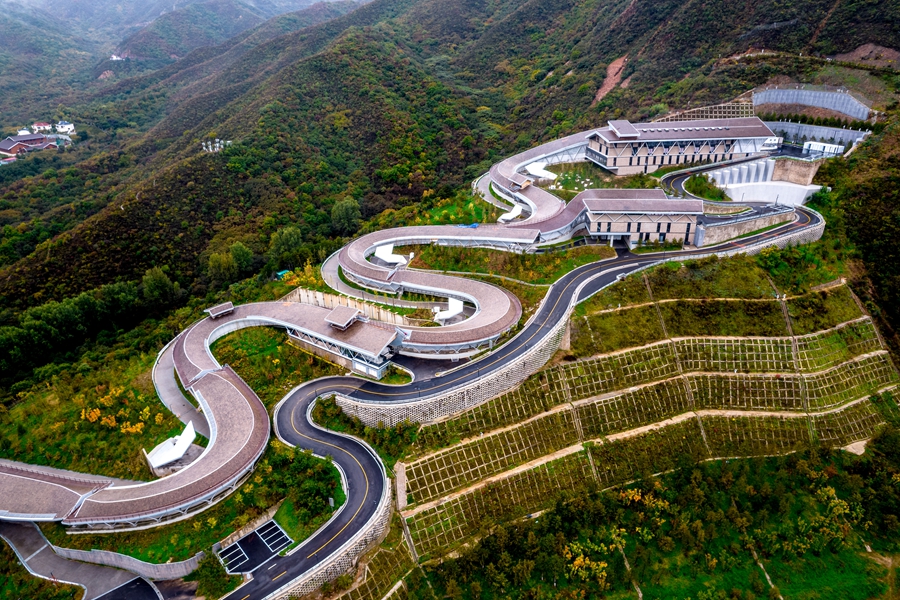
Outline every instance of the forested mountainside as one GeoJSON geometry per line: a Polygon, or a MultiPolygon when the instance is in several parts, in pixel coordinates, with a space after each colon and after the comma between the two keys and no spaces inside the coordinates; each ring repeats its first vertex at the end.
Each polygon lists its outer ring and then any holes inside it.
{"type": "MultiPolygon", "coordinates": [[[[298,262],[322,260],[349,232],[331,223],[333,205],[348,198],[360,205],[364,219],[414,203],[450,197],[497,158],[524,147],[618,117],[645,119],[668,110],[723,101],[775,77],[817,82],[828,64],[816,55],[852,50],[861,41],[900,48],[900,31],[882,24],[900,22],[896,3],[873,1],[863,7],[823,0],[784,3],[768,0],[741,6],[722,0],[641,3],[622,0],[461,0],[376,0],[346,13],[354,4],[321,5],[262,24],[217,46],[200,48],[158,71],[116,82],[87,101],[62,108],[69,119],[90,127],[94,148],[83,158],[40,171],[29,161],[48,161],[37,154],[0,172],[0,300],[7,324],[28,307],[73,296],[112,282],[138,281],[149,267],[163,267],[183,289],[202,297],[209,289],[208,257],[239,241],[263,257],[277,228],[296,224],[304,237],[293,255],[298,262]],[[626,57],[619,83],[599,99],[610,63],[626,57]],[[201,140],[230,139],[234,144],[215,154],[202,152],[201,140]],[[739,54],[765,47],[770,53],[739,54]]],[[[884,70],[869,77],[890,91],[897,87],[897,77],[884,70]]]]}
{"type": "MultiPolygon", "coordinates": [[[[283,10],[283,6],[271,6],[261,3],[248,3],[241,0],[214,0],[192,4],[164,14],[121,42],[117,48],[117,55],[143,61],[155,59],[168,62],[182,57],[194,49],[219,44],[255,27],[250,43],[255,43],[307,27],[347,13],[357,6],[355,2],[347,1],[322,2],[314,3],[299,0],[294,4],[309,6],[283,14],[272,11],[283,10]]],[[[110,68],[114,69],[120,65],[112,64],[110,68]]]]}
{"type": "MultiPolygon", "coordinates": [[[[196,4],[210,2],[208,0],[16,0],[24,5],[41,10],[52,15],[61,22],[67,23],[72,27],[95,31],[106,30],[122,32],[132,32],[150,23],[162,15],[179,11],[196,4]]],[[[310,0],[242,0],[241,4],[250,10],[267,18],[304,8],[314,2],[310,0]]]]}
{"type": "Polygon", "coordinates": [[[270,30],[269,37],[308,26],[347,12],[350,2],[338,1],[335,8],[312,5],[314,0],[193,0],[178,2],[56,2],[52,0],[1,0],[0,33],[5,43],[0,51],[0,85],[5,93],[0,98],[0,126],[19,127],[30,120],[67,117],[57,111],[58,106],[80,105],[84,99],[122,78],[133,77],[161,68],[194,49],[219,44],[260,25],[266,25],[260,33],[270,30]],[[124,56],[126,60],[111,60],[111,55],[124,56]]]}
{"type": "Polygon", "coordinates": [[[85,84],[85,78],[73,76],[80,71],[89,74],[100,46],[96,41],[68,30],[65,24],[50,14],[37,9],[27,8],[12,2],[1,2],[0,7],[0,65],[0,111],[3,122],[12,114],[26,118],[22,103],[32,106],[40,105],[45,98],[70,92],[85,84]]]}
{"type": "Polygon", "coordinates": [[[265,17],[251,7],[235,0],[214,0],[210,2],[195,3],[179,10],[166,13],[124,40],[117,48],[119,56],[137,59],[149,58],[176,59],[196,48],[220,43],[265,21],[265,17]]]}

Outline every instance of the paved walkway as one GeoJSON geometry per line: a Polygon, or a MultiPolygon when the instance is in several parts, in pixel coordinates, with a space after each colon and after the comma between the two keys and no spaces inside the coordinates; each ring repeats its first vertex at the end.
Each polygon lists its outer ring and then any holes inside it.
{"type": "Polygon", "coordinates": [[[210,435],[209,425],[205,416],[192,404],[188,400],[181,391],[175,378],[175,371],[173,353],[175,343],[170,343],[162,353],[153,369],[152,377],[160,398],[167,407],[185,424],[192,420],[196,432],[208,439],[210,435]]]}
{"type": "Polygon", "coordinates": [[[137,578],[135,574],[127,571],[65,559],[54,553],[50,545],[35,525],[31,523],[17,523],[0,521],[0,535],[13,549],[24,566],[33,574],[40,577],[81,586],[85,591],[84,600],[93,600],[137,578]]]}

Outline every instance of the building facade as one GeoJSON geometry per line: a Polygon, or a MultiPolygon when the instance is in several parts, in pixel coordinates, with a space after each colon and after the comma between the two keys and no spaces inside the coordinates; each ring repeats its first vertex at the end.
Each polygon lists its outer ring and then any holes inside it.
{"type": "Polygon", "coordinates": [[[681,242],[686,245],[692,244],[696,235],[698,218],[703,214],[702,200],[668,198],[662,189],[646,190],[598,189],[586,191],[580,195],[586,209],[587,228],[591,236],[611,244],[618,240],[623,241],[633,248],[640,244],[681,242]]]}
{"type": "Polygon", "coordinates": [[[715,162],[748,157],[777,149],[778,141],[770,129],[757,117],[680,121],[660,123],[639,123],[633,124],[626,120],[612,120],[608,125],[589,134],[586,158],[618,175],[653,172],[663,166],[682,165],[705,161],[715,162]]]}
{"type": "Polygon", "coordinates": [[[11,157],[25,152],[34,151],[57,147],[56,141],[39,133],[32,134],[28,133],[27,135],[10,136],[0,142],[0,155],[11,157]]]}

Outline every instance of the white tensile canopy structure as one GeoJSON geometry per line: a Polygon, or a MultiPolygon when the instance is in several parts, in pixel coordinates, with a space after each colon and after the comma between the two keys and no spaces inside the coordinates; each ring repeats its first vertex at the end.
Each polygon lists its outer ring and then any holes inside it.
{"type": "Polygon", "coordinates": [[[192,421],[189,421],[184,431],[179,435],[168,439],[157,446],[147,455],[148,461],[152,468],[156,469],[181,459],[196,438],[196,433],[192,421]]]}

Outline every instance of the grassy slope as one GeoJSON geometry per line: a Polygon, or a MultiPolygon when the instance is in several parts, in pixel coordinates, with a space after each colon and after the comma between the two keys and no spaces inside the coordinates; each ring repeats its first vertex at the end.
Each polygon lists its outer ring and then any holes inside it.
{"type": "MultiPolygon", "coordinates": [[[[660,319],[670,337],[693,336],[788,336],[788,331],[780,302],[773,298],[773,289],[767,278],[767,272],[752,257],[740,256],[726,259],[710,258],[682,263],[669,263],[647,270],[646,279],[658,304],[659,312],[651,305],[647,285],[641,276],[632,276],[606,289],[579,305],[572,320],[571,357],[585,357],[643,345],[665,338],[660,319]]],[[[863,315],[846,285],[820,292],[809,292],[786,300],[794,334],[801,335],[826,329],[863,315]]]]}
{"type": "Polygon", "coordinates": [[[587,246],[545,254],[514,254],[483,249],[475,249],[433,246],[410,248],[417,255],[411,264],[412,267],[442,271],[457,271],[500,275],[532,284],[550,284],[572,270],[582,265],[615,257],[615,250],[606,246],[587,246]]]}
{"type": "Polygon", "coordinates": [[[4,430],[0,441],[0,454],[3,458],[128,479],[149,480],[152,476],[141,453],[142,448],[149,450],[164,440],[181,431],[183,425],[157,399],[150,377],[150,370],[156,357],[156,352],[146,352],[127,358],[109,360],[103,369],[94,370],[88,361],[72,366],[48,370],[45,384],[20,393],[19,403],[0,414],[4,430]],[[140,431],[134,428],[139,423],[140,431]]]}
{"type": "Polygon", "coordinates": [[[17,600],[21,598],[39,598],[43,600],[71,600],[81,598],[84,591],[79,587],[53,583],[49,581],[32,576],[19,562],[17,557],[13,551],[4,541],[0,541],[0,600],[17,600]]]}
{"type": "Polygon", "coordinates": [[[220,363],[230,365],[257,394],[270,411],[292,389],[301,383],[320,377],[344,374],[346,369],[330,363],[291,344],[284,332],[273,328],[250,328],[228,335],[214,343],[211,350],[220,363]]]}

